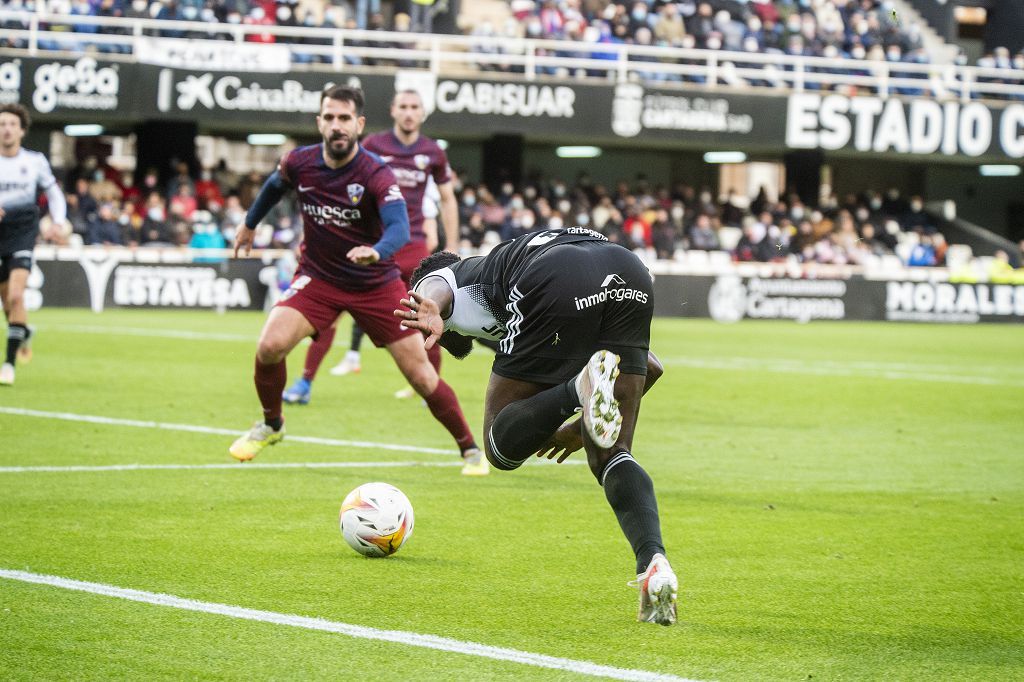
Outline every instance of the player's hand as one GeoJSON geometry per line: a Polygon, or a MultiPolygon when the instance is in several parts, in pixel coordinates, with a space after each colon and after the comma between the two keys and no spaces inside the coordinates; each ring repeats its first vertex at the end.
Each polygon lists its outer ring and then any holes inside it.
{"type": "Polygon", "coordinates": [[[537,457],[557,458],[557,463],[562,463],[570,455],[583,447],[582,433],[579,419],[564,423],[541,448],[536,454],[537,457]]]}
{"type": "Polygon", "coordinates": [[[0,208],[0,219],[1,221],[4,217],[6,213],[4,209],[2,208],[0,208]]]}
{"type": "Polygon", "coordinates": [[[248,228],[243,222],[236,227],[234,245],[234,256],[236,259],[239,255],[239,250],[244,248],[243,255],[249,256],[251,252],[255,233],[255,230],[248,228]]]}
{"type": "Polygon", "coordinates": [[[363,246],[353,247],[345,256],[354,263],[365,265],[376,263],[380,260],[380,255],[376,250],[369,246],[363,246]]]}
{"type": "Polygon", "coordinates": [[[444,330],[444,323],[437,303],[433,300],[413,291],[408,291],[408,299],[401,299],[400,303],[408,310],[394,310],[394,316],[401,318],[401,327],[420,330],[426,337],[424,344],[425,349],[430,350],[441,336],[444,330]]]}

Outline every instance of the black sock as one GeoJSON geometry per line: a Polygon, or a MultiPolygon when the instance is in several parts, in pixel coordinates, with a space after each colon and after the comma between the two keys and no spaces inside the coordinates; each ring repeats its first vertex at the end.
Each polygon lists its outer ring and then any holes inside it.
{"type": "Polygon", "coordinates": [[[511,403],[501,410],[495,419],[487,436],[491,446],[492,462],[497,468],[507,470],[515,469],[536,452],[573,413],[580,404],[573,384],[575,378],[565,383],[546,390],[528,398],[511,403]]]}
{"type": "Polygon", "coordinates": [[[350,347],[351,352],[359,353],[361,344],[365,332],[356,324],[354,324],[352,330],[352,335],[350,347]]]}
{"type": "Polygon", "coordinates": [[[276,431],[280,431],[283,425],[283,417],[277,417],[275,418],[271,418],[265,419],[265,424],[269,426],[276,431]]]}
{"type": "Polygon", "coordinates": [[[655,553],[665,553],[661,535],[657,504],[652,481],[645,471],[627,451],[620,451],[609,460],[601,474],[600,481],[604,488],[606,497],[616,516],[620,526],[636,556],[637,574],[644,572],[655,553]]]}
{"type": "Polygon", "coordinates": [[[5,362],[14,365],[17,352],[21,344],[28,337],[28,329],[26,325],[18,323],[11,323],[8,327],[8,332],[6,356],[5,362]]]}

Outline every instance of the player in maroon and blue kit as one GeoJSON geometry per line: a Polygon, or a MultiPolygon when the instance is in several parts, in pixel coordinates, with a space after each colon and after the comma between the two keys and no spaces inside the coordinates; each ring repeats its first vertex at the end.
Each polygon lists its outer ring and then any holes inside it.
{"type": "MultiPolygon", "coordinates": [[[[445,231],[447,249],[457,250],[459,226],[457,202],[452,185],[451,172],[446,155],[437,142],[420,133],[425,114],[421,96],[413,89],[395,93],[389,112],[394,122],[393,128],[367,136],[360,144],[363,149],[376,153],[393,171],[406,202],[410,228],[410,240],[393,257],[401,270],[403,280],[408,283],[414,270],[437,246],[436,224],[426,230],[423,208],[429,182],[432,178],[440,195],[441,216],[445,231]]],[[[332,327],[318,335],[307,351],[303,375],[283,395],[285,402],[304,404],[309,403],[312,382],[324,358],[332,346],[336,329],[332,327]]],[[[346,357],[331,373],[340,375],[359,370],[359,349],[364,332],[358,323],[353,325],[352,343],[346,357]]],[[[487,461],[481,456],[466,461],[463,475],[486,475],[489,471],[487,461]]],[[[439,373],[441,360],[440,348],[432,347],[428,352],[428,359],[439,373]]],[[[396,395],[403,397],[406,393],[400,390],[396,395]]]]}
{"type": "Polygon", "coordinates": [[[404,199],[393,172],[379,157],[362,149],[357,141],[365,124],[362,91],[345,86],[333,86],[323,93],[317,122],[323,143],[296,149],[282,157],[277,170],[267,180],[236,233],[235,252],[250,252],[256,225],[289,189],[297,192],[303,219],[304,245],[294,280],[266,321],[258,343],[254,380],[265,417],[235,441],[228,451],[235,458],[244,462],[283,438],[282,392],[286,384],[286,356],[304,337],[318,335],[331,327],[342,312],[349,312],[376,345],[386,347],[407,380],[423,398],[433,414],[454,437],[464,457],[478,458],[479,452],[453,390],[440,379],[428,359],[418,332],[396,326],[391,312],[407,290],[392,256],[409,240],[409,222],[404,199]]]}

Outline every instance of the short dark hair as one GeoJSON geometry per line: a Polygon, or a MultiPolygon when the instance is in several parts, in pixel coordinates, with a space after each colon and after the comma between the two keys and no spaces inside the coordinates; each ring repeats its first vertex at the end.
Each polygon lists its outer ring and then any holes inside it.
{"type": "Polygon", "coordinates": [[[440,251],[429,256],[423,259],[410,278],[410,287],[414,288],[422,278],[431,273],[461,261],[460,256],[448,251],[440,251]]]}
{"type": "Polygon", "coordinates": [[[362,90],[358,88],[346,85],[334,85],[327,88],[322,92],[320,102],[322,107],[323,101],[328,98],[341,101],[351,102],[354,106],[357,116],[362,116],[365,102],[362,90]]]}
{"type": "Polygon", "coordinates": [[[0,114],[5,113],[15,114],[19,119],[22,130],[27,131],[31,123],[30,115],[26,107],[17,103],[13,103],[0,106],[0,114]]]}
{"type": "Polygon", "coordinates": [[[418,97],[421,103],[423,102],[423,97],[421,93],[417,90],[412,88],[405,88],[397,91],[393,95],[391,103],[394,104],[394,103],[400,95],[404,95],[409,94],[414,95],[418,97]]]}

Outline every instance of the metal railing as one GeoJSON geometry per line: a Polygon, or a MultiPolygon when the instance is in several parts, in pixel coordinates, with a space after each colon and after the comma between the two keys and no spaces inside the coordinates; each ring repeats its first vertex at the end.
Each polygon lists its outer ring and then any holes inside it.
{"type": "Polygon", "coordinates": [[[244,25],[182,21],[120,18],[0,10],[0,40],[9,44],[0,48],[0,54],[97,56],[114,60],[138,61],[143,42],[157,38],[230,41],[249,50],[287,50],[289,61],[276,70],[350,71],[400,66],[425,68],[439,75],[486,73],[490,78],[504,73],[529,81],[553,77],[616,83],[636,81],[667,87],[727,88],[767,92],[839,91],[849,95],[857,92],[881,95],[924,95],[944,100],[994,99],[1024,101],[1024,70],[831,58],[584,42],[297,27],[244,25]],[[264,35],[273,36],[273,48],[252,38],[264,35]]]}

